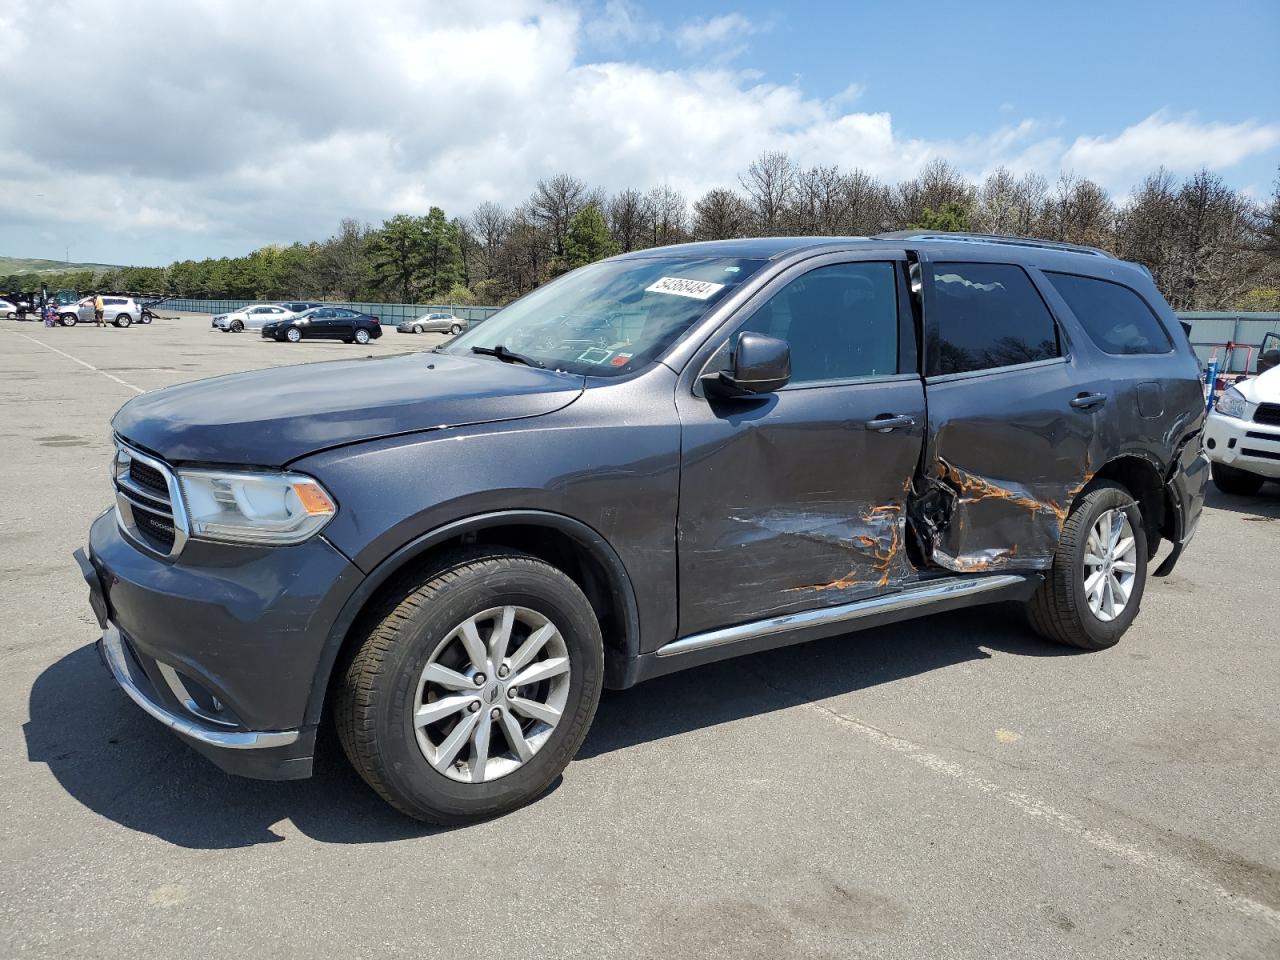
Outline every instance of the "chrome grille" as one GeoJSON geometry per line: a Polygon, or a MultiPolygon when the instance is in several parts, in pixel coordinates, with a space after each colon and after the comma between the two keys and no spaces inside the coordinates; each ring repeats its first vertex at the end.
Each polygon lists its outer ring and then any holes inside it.
{"type": "Polygon", "coordinates": [[[184,547],[189,531],[176,476],[166,464],[141,452],[117,439],[112,471],[112,479],[116,497],[117,517],[120,528],[135,543],[165,557],[176,557],[184,547]]]}

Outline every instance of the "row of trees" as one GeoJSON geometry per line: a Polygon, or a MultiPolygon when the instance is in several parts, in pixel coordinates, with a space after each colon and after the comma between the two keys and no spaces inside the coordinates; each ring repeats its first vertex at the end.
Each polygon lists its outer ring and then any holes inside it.
{"type": "MultiPolygon", "coordinates": [[[[295,297],[412,302],[505,303],[564,271],[616,253],[691,240],[777,235],[867,235],[905,228],[1015,235],[1091,245],[1146,265],[1174,309],[1280,309],[1280,178],[1270,199],[1259,205],[1205,169],[1181,180],[1162,168],[1146,176],[1119,205],[1096,182],[1067,173],[1051,183],[1042,176],[999,169],[977,184],[940,159],[930,162],[917,177],[891,186],[863,171],[827,166],[803,167],[777,152],[761,154],[741,175],[737,189],[714,188],[691,203],[668,185],[608,194],[567,173],[539,180],[527,201],[511,209],[486,201],[466,217],[450,218],[437,206],[423,216],[395,215],[376,228],[348,218],[327,241],[265,247],[243,257],[177,262],[166,268],[124,268],[102,278],[83,274],[45,277],[51,287],[129,289],[201,297],[273,299],[295,297]]],[[[22,278],[0,278],[0,289],[22,289],[22,278]]]]}

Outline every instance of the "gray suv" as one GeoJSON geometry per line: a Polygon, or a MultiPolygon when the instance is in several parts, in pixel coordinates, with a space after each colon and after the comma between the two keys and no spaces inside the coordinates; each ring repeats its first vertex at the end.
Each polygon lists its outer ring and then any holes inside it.
{"type": "Polygon", "coordinates": [[[872,238],[756,239],[693,244],[628,253],[564,275],[433,352],[275,368],[171,387],[134,398],[115,415],[114,505],[91,526],[88,549],[77,553],[103,633],[100,651],[119,685],[140,707],[230,772],[275,780],[310,776],[320,724],[332,721],[345,754],[373,789],[409,816],[445,823],[495,815],[537,798],[575,756],[602,692],[712,661],[975,604],[1018,600],[1037,634],[1090,651],[1115,645],[1138,614],[1148,576],[1168,574],[1196,530],[1208,471],[1199,446],[1205,415],[1196,356],[1146,270],[1086,248],[993,238],[904,234],[872,238]],[[1171,545],[1158,570],[1151,563],[1162,541],[1171,545]]]}

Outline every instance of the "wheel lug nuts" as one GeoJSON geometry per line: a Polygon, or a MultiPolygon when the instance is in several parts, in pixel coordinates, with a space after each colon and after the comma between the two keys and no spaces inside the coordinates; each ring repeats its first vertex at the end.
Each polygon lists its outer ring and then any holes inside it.
{"type": "Polygon", "coordinates": [[[501,665],[503,666],[499,666],[497,673],[499,678],[506,678],[509,673],[509,668],[505,665],[501,665]]]}
{"type": "Polygon", "coordinates": [[[481,673],[476,673],[473,678],[474,683],[478,686],[482,686],[486,681],[485,675],[481,673]]]}
{"type": "Polygon", "coordinates": [[[474,701],[468,705],[468,711],[474,713],[479,711],[480,707],[479,701],[474,701]]]}
{"type": "Polygon", "coordinates": [[[491,711],[491,719],[496,720],[500,719],[501,713],[500,709],[495,707],[491,711]]]}

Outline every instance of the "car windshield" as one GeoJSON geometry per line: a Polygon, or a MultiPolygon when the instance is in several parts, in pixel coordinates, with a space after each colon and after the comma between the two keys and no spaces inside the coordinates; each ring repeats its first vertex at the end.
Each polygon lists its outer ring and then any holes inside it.
{"type": "Polygon", "coordinates": [[[440,349],[449,354],[470,354],[473,348],[490,349],[500,346],[550,368],[594,376],[618,376],[637,369],[657,356],[725,297],[761,268],[766,261],[730,258],[663,256],[600,262],[573,272],[527,295],[440,349]]]}

